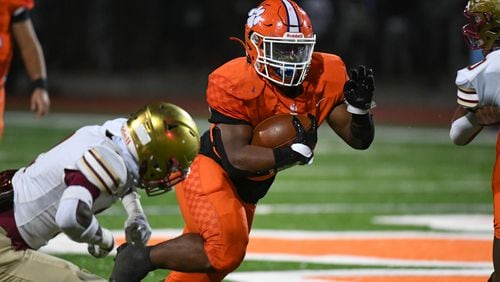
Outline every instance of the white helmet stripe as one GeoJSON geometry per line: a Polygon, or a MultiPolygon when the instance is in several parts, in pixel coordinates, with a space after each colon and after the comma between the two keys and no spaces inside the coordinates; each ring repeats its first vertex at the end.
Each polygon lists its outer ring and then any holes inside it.
{"type": "Polygon", "coordinates": [[[287,10],[288,22],[288,32],[297,33],[301,32],[300,31],[299,22],[299,18],[297,13],[292,4],[287,0],[282,0],[282,1],[285,6],[287,10]]]}

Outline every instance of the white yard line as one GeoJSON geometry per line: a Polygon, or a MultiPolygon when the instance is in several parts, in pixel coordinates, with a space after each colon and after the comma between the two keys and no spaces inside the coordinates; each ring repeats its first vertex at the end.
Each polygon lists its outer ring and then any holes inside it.
{"type": "MultiPolygon", "coordinates": [[[[351,279],[345,280],[341,278],[364,277],[393,277],[404,276],[431,277],[437,276],[442,277],[450,276],[455,277],[462,277],[466,276],[477,277],[487,277],[491,273],[492,269],[487,268],[483,269],[464,269],[460,270],[454,269],[427,269],[423,270],[413,269],[363,269],[341,270],[309,270],[287,271],[267,271],[245,272],[235,272],[225,277],[229,280],[237,282],[274,282],[278,281],[297,282],[304,282],[335,281],[339,282],[346,281],[355,281],[351,279]]],[[[354,280],[358,282],[363,280],[354,280]]]]}

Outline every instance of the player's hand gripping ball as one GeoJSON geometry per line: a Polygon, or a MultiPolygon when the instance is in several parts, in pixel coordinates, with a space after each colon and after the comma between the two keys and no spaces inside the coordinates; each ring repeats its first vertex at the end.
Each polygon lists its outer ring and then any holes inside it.
{"type": "MultiPolygon", "coordinates": [[[[315,122],[313,117],[304,114],[303,115],[280,114],[269,117],[257,125],[254,129],[251,144],[254,145],[270,148],[279,148],[292,145],[293,143],[297,143],[298,134],[306,133],[311,131],[312,126],[315,126],[315,122]],[[302,132],[297,132],[297,124],[294,125],[294,116],[299,121],[303,128],[302,132]]],[[[314,140],[313,144],[309,144],[313,149],[317,140],[314,140]]]]}

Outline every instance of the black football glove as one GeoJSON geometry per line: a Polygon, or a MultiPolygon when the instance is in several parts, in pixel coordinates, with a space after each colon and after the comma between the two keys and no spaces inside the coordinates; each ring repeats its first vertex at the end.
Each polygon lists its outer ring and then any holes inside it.
{"type": "Polygon", "coordinates": [[[366,114],[368,110],[372,108],[372,103],[373,93],[375,89],[374,82],[374,78],[372,69],[367,70],[365,66],[361,65],[356,69],[350,69],[350,79],[345,83],[344,88],[344,98],[348,105],[348,111],[355,114],[366,114]]]}
{"type": "Polygon", "coordinates": [[[293,144],[289,146],[273,149],[275,160],[275,168],[278,170],[282,170],[297,164],[300,165],[311,164],[313,160],[314,156],[312,149],[317,144],[317,126],[315,117],[309,113],[308,115],[311,120],[311,128],[307,132],[298,118],[294,115],[292,120],[296,133],[296,137],[293,144]]]}
{"type": "Polygon", "coordinates": [[[292,120],[296,133],[295,143],[301,143],[306,145],[312,148],[316,145],[317,141],[317,124],[316,119],[312,114],[308,114],[308,116],[311,120],[311,127],[310,129],[306,131],[304,127],[300,121],[296,116],[293,116],[293,120],[292,120]]]}
{"type": "Polygon", "coordinates": [[[151,271],[155,269],[150,259],[150,246],[145,247],[124,243],[118,247],[116,256],[114,260],[115,262],[111,276],[109,280],[111,282],[139,282],[151,271]]]}

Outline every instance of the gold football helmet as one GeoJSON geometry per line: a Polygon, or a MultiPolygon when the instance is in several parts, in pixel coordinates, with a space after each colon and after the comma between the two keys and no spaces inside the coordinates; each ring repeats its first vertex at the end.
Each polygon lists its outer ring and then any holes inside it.
{"type": "Polygon", "coordinates": [[[139,174],[139,187],[145,189],[148,196],[158,195],[171,190],[173,186],[183,180],[187,175],[192,162],[199,150],[200,144],[200,135],[196,124],[190,115],[184,110],[178,106],[168,103],[153,103],[147,105],[138,111],[132,114],[128,120],[125,127],[131,140],[125,140],[129,148],[136,150],[131,154],[134,154],[138,160],[139,174]]]}
{"type": "Polygon", "coordinates": [[[468,23],[463,28],[463,34],[467,43],[471,49],[482,49],[485,54],[489,53],[494,47],[498,47],[500,42],[496,41],[500,38],[500,0],[469,0],[464,10],[464,14],[468,21],[468,23]]]}

